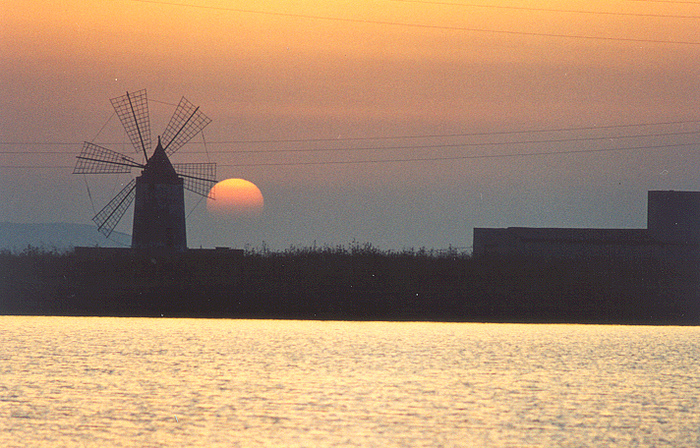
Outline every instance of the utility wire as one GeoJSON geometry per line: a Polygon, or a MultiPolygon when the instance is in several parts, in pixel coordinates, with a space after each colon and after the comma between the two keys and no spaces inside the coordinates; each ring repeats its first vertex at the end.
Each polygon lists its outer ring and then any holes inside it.
{"type": "MultiPolygon", "coordinates": [[[[200,204],[205,198],[205,196],[200,196],[199,200],[194,205],[186,216],[186,220],[189,219],[190,215],[197,209],[200,204]]],[[[206,157],[208,162],[211,162],[210,155],[209,157],[209,153],[207,150],[206,142],[203,129],[200,132],[205,150],[206,157]]]]}
{"type": "MultiPolygon", "coordinates": [[[[293,143],[334,142],[355,141],[416,139],[491,136],[520,135],[525,134],[550,133],[603,130],[640,127],[698,124],[700,120],[689,120],[685,121],[675,121],[651,122],[628,124],[587,126],[575,127],[534,129],[509,131],[493,131],[439,134],[419,134],[388,136],[321,138],[287,139],[230,140],[214,141],[207,141],[208,145],[233,144],[270,144],[293,143]]],[[[76,142],[22,142],[0,141],[0,146],[73,146],[81,144],[76,142]]],[[[121,143],[107,142],[101,144],[119,144],[121,143]]],[[[198,142],[192,142],[189,144],[198,144],[198,142]]],[[[1,153],[16,153],[14,152],[0,152],[1,153]]],[[[52,153],[50,152],[36,152],[40,153],[52,153]]]]}
{"type": "Polygon", "coordinates": [[[113,112],[107,120],[100,129],[95,136],[92,141],[98,140],[97,139],[102,132],[107,126],[113,117],[116,116],[116,112],[113,112]]]}
{"type": "Polygon", "coordinates": [[[185,219],[189,219],[190,215],[197,209],[200,204],[205,198],[204,196],[200,196],[199,199],[190,210],[185,219]]]}
{"type": "MultiPolygon", "coordinates": [[[[353,164],[389,163],[412,162],[422,162],[437,161],[483,159],[512,158],[559,155],[584,154],[646,150],[673,149],[688,147],[696,147],[698,143],[677,143],[679,144],[649,145],[629,147],[574,150],[544,151],[524,153],[488,154],[457,156],[424,157],[410,158],[382,159],[365,160],[341,161],[305,162],[271,162],[244,164],[217,164],[217,166],[226,167],[248,167],[283,166],[328,165],[353,164]]],[[[49,166],[27,165],[2,165],[0,168],[9,169],[65,169],[72,168],[72,166],[49,166]]]]}
{"type": "Polygon", "coordinates": [[[623,16],[653,18],[697,19],[700,19],[700,15],[680,15],[668,14],[646,13],[618,12],[608,11],[574,10],[547,8],[541,8],[521,6],[493,5],[436,1],[422,0],[389,0],[394,2],[436,5],[475,8],[510,10],[522,11],[545,12],[566,13],[571,14],[594,15],[623,16]]]}
{"type": "Polygon", "coordinates": [[[200,133],[202,138],[202,142],[204,149],[204,153],[206,154],[207,162],[211,162],[210,154],[207,147],[207,144],[204,133],[204,130],[201,130],[200,133]]]}
{"type": "MultiPolygon", "coordinates": [[[[700,134],[700,130],[687,131],[660,133],[636,134],[604,136],[586,137],[574,137],[564,138],[520,140],[488,142],[466,142],[431,144],[409,145],[357,147],[333,148],[302,148],[227,150],[208,150],[204,141],[204,151],[189,151],[190,154],[205,153],[208,161],[211,162],[210,153],[223,154],[244,154],[267,153],[294,153],[317,152],[344,152],[386,150],[438,149],[466,147],[518,145],[550,143],[560,143],[594,141],[660,137],[696,135],[700,134]]],[[[74,154],[57,151],[0,151],[0,154],[14,154],[18,155],[41,154],[73,155],[74,154]]]]}
{"type": "Polygon", "coordinates": [[[390,163],[417,162],[466,160],[481,159],[517,158],[558,155],[583,154],[613,152],[619,152],[644,150],[664,149],[697,146],[693,143],[678,144],[616,148],[577,150],[546,151],[526,153],[517,153],[482,155],[453,156],[414,158],[365,160],[349,161],[300,162],[261,163],[247,164],[218,164],[219,166],[228,167],[250,167],[273,166],[289,166],[322,165],[359,164],[390,163]]]}
{"type": "Polygon", "coordinates": [[[700,134],[700,131],[688,131],[686,132],[624,135],[592,137],[578,137],[551,139],[535,140],[502,141],[494,142],[465,142],[442,144],[386,146],[380,146],[348,148],[311,148],[289,149],[274,149],[240,150],[226,151],[228,150],[210,151],[214,153],[237,154],[262,153],[316,152],[362,151],[385,150],[437,149],[465,147],[488,146],[495,146],[516,145],[550,143],[559,143],[624,139],[694,135],[700,134]]]}
{"type": "Polygon", "coordinates": [[[235,8],[188,4],[157,0],[128,0],[134,2],[181,7],[214,10],[281,17],[315,20],[332,21],[349,23],[405,27],[454,31],[527,36],[533,36],[557,38],[589,40],[597,40],[642,43],[671,44],[682,45],[700,45],[699,41],[666,40],[623,37],[597,36],[534,32],[465,27],[422,24],[363,19],[321,16],[305,14],[255,10],[235,8]]]}
{"type": "Polygon", "coordinates": [[[97,214],[97,212],[92,195],[88,184],[86,175],[82,175],[83,178],[87,192],[89,198],[91,203],[91,206],[95,215],[97,214]]]}
{"type": "Polygon", "coordinates": [[[210,141],[209,144],[270,144],[293,143],[318,142],[328,142],[382,140],[418,139],[437,138],[447,138],[489,136],[519,135],[524,134],[569,132],[580,131],[605,130],[622,128],[656,126],[677,125],[695,124],[700,122],[700,120],[684,121],[650,122],[643,123],[611,125],[591,126],[561,128],[551,128],[508,131],[491,131],[460,133],[436,134],[421,134],[376,137],[349,137],[327,138],[287,139],[245,140],[215,141],[210,141]]]}
{"type": "Polygon", "coordinates": [[[688,1],[663,0],[627,0],[629,1],[641,3],[656,3],[677,4],[687,4],[691,5],[700,6],[700,2],[688,1]]]}

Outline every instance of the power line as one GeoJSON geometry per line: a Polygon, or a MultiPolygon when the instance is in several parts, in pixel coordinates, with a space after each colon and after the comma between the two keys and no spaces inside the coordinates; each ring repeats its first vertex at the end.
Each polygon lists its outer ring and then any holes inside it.
{"type": "Polygon", "coordinates": [[[252,167],[275,166],[291,166],[324,165],[393,163],[416,162],[445,161],[486,159],[509,158],[519,158],[539,156],[543,156],[616,152],[663,149],[696,146],[695,142],[678,144],[616,148],[577,150],[545,151],[537,152],[482,155],[453,156],[435,157],[428,157],[393,159],[383,159],[348,161],[301,162],[258,163],[252,164],[217,164],[218,166],[227,167],[252,167]]]}
{"type": "MultiPolygon", "coordinates": [[[[628,139],[656,137],[686,136],[700,134],[700,130],[688,131],[657,133],[638,134],[586,137],[576,137],[530,140],[519,140],[488,142],[467,142],[413,145],[380,146],[362,147],[328,148],[306,148],[272,149],[226,150],[207,150],[205,144],[205,151],[190,151],[190,153],[206,153],[208,160],[211,153],[226,154],[278,153],[326,152],[388,150],[435,149],[483,146],[496,146],[553,143],[559,143],[593,141],[628,139]]],[[[75,154],[57,151],[0,151],[0,154],[13,155],[53,154],[64,155],[71,155],[75,154]]]]}
{"type": "Polygon", "coordinates": [[[684,121],[650,122],[643,123],[611,125],[589,126],[561,128],[552,128],[506,131],[492,131],[438,134],[421,134],[375,137],[377,136],[367,137],[309,138],[305,139],[282,139],[218,141],[208,142],[211,144],[272,144],[291,143],[324,142],[363,141],[371,141],[413,139],[442,138],[473,137],[516,135],[542,133],[551,133],[585,131],[616,129],[621,128],[642,127],[676,125],[683,125],[700,123],[700,120],[684,121]]]}
{"type": "Polygon", "coordinates": [[[691,5],[700,6],[700,2],[688,1],[687,1],[665,0],[627,0],[629,1],[643,3],[657,3],[678,4],[687,4],[691,5]]]}
{"type": "Polygon", "coordinates": [[[157,100],[150,98],[148,98],[148,102],[152,102],[170,106],[177,107],[178,105],[173,103],[162,101],[157,100]]]}
{"type": "MultiPolygon", "coordinates": [[[[671,121],[608,125],[598,125],[574,127],[550,128],[506,131],[492,131],[457,133],[435,134],[412,134],[408,135],[355,137],[287,139],[228,140],[212,141],[207,141],[207,145],[234,144],[266,144],[299,143],[342,142],[355,141],[375,141],[390,140],[470,137],[500,136],[545,133],[552,133],[586,131],[618,129],[638,127],[644,127],[678,125],[687,125],[700,123],[700,120],[686,120],[684,121],[671,121]]],[[[82,145],[84,142],[24,142],[0,141],[0,146],[73,146],[82,145]]],[[[124,142],[101,142],[101,144],[121,144],[124,142]]],[[[190,142],[189,144],[202,144],[198,142],[190,142]]],[[[52,153],[50,152],[36,152],[40,153],[52,153]]]]}
{"type": "MultiPolygon", "coordinates": [[[[345,161],[291,162],[269,162],[245,164],[216,164],[220,167],[253,167],[276,166],[294,166],[327,165],[369,164],[388,163],[421,162],[466,160],[512,158],[520,158],[540,156],[566,155],[577,154],[592,154],[597,153],[668,149],[698,146],[697,143],[677,143],[679,144],[648,145],[629,147],[574,150],[544,151],[521,153],[493,154],[487,154],[456,156],[424,157],[387,159],[380,159],[345,161]]],[[[4,165],[0,167],[6,169],[72,169],[72,166],[50,166],[28,165],[4,165]]]]}
{"type": "Polygon", "coordinates": [[[407,23],[387,21],[310,15],[306,14],[253,10],[236,8],[186,4],[159,0],[128,0],[134,2],[201,9],[214,10],[292,18],[341,22],[387,26],[394,26],[466,32],[474,32],[526,36],[589,40],[600,40],[639,43],[673,44],[680,45],[700,45],[698,41],[663,40],[625,37],[594,36],[553,33],[547,33],[492,29],[423,24],[407,23]]]}
{"type": "Polygon", "coordinates": [[[700,131],[683,131],[685,132],[643,134],[621,135],[613,136],[579,137],[533,140],[502,141],[494,142],[468,142],[414,145],[386,146],[380,146],[348,148],[304,148],[265,150],[239,150],[229,151],[223,150],[210,152],[217,153],[237,154],[248,153],[276,153],[299,152],[320,152],[343,151],[397,150],[424,149],[437,149],[461,147],[490,146],[519,145],[530,144],[575,142],[641,138],[692,135],[700,134],[700,131]]]}
{"type": "Polygon", "coordinates": [[[450,6],[492,9],[524,11],[541,12],[550,12],[576,14],[589,15],[627,16],[633,17],[664,18],[689,19],[700,19],[700,15],[681,15],[667,14],[645,13],[618,12],[608,11],[574,10],[547,8],[540,8],[520,6],[494,5],[477,4],[422,0],[390,0],[395,2],[450,6]]]}
{"type": "Polygon", "coordinates": [[[114,111],[100,129],[95,136],[92,141],[94,141],[98,138],[101,133],[107,126],[113,117],[117,115],[116,114],[114,111]]]}

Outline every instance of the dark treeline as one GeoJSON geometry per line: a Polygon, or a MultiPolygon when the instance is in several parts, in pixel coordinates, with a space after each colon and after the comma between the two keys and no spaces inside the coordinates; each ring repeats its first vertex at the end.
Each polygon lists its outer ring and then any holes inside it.
{"type": "Polygon", "coordinates": [[[700,271],[696,263],[669,263],[655,259],[559,259],[531,257],[475,257],[456,251],[433,252],[425,251],[384,252],[369,245],[354,244],[349,247],[293,248],[279,253],[266,250],[229,253],[191,251],[178,257],[156,259],[135,255],[128,251],[102,253],[88,258],[74,253],[53,253],[30,248],[20,253],[0,253],[0,314],[151,316],[373,320],[415,320],[513,322],[559,322],[689,324],[700,324],[700,271]]]}

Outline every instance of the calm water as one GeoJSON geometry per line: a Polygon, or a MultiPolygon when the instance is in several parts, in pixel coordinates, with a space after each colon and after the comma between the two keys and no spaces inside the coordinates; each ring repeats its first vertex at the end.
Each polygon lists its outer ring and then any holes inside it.
{"type": "Polygon", "coordinates": [[[536,446],[551,447],[625,446],[636,447],[700,447],[700,328],[545,325],[382,323],[35,317],[0,317],[0,447],[128,447],[164,446],[181,447],[324,447],[335,446],[368,447],[536,446]]]}

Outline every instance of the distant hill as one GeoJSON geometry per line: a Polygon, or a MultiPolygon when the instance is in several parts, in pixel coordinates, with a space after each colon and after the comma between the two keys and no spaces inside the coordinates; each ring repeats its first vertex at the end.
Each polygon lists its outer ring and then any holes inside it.
{"type": "Polygon", "coordinates": [[[122,247],[131,245],[131,236],[120,232],[113,232],[109,240],[99,233],[94,225],[65,223],[54,223],[28,224],[0,222],[0,250],[9,250],[13,252],[20,252],[30,246],[62,252],[69,250],[77,246],[122,247]]]}

